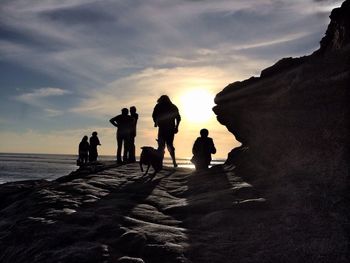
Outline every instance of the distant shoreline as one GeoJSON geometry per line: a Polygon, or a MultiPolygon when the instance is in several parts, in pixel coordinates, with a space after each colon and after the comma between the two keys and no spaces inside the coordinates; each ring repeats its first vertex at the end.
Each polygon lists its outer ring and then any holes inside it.
{"type": "MultiPolygon", "coordinates": [[[[37,155],[44,156],[42,155],[57,156],[78,156],[78,154],[58,153],[26,153],[8,152],[0,152],[0,155],[37,155]]],[[[227,158],[228,157],[221,157],[215,158],[215,156],[213,156],[213,161],[218,162],[225,162],[227,158]]],[[[115,159],[115,155],[99,155],[99,158],[103,159],[104,158],[110,158],[115,159]]],[[[177,160],[190,160],[191,158],[191,156],[187,157],[177,157],[177,160]]],[[[166,159],[170,158],[170,157],[166,155],[165,158],[166,159]]],[[[137,157],[138,160],[139,158],[139,156],[135,156],[137,157]]]]}
{"type": "MultiPolygon", "coordinates": [[[[0,153],[0,184],[11,182],[30,180],[42,180],[42,179],[50,181],[55,180],[60,177],[65,176],[75,171],[79,168],[76,164],[77,155],[69,154],[49,154],[27,153],[0,153]]],[[[179,168],[183,168],[194,169],[194,165],[190,162],[190,158],[177,158],[179,168]]],[[[98,162],[102,163],[105,162],[115,162],[115,156],[107,155],[103,155],[98,157],[98,162]]],[[[164,159],[164,167],[172,167],[172,162],[170,157],[166,156],[164,159]]],[[[224,164],[225,159],[214,159],[212,165],[224,164]]]]}

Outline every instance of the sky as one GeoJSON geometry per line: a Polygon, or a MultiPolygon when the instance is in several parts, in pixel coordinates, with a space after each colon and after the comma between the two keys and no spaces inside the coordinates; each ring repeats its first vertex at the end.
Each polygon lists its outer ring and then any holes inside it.
{"type": "Polygon", "coordinates": [[[0,0],[0,152],[76,154],[78,145],[82,137],[97,131],[102,144],[98,152],[102,155],[114,155],[116,151],[115,128],[109,123],[109,119],[119,114],[123,107],[136,106],[139,116],[136,146],[138,155],[141,146],[156,146],[157,129],[153,127],[151,115],[157,99],[166,93],[178,107],[182,117],[179,132],[174,139],[177,156],[190,157],[192,145],[201,128],[208,128],[218,151],[214,158],[225,158],[230,150],[240,144],[226,128],[218,123],[212,109],[214,96],[230,83],[259,75],[262,70],[284,57],[296,57],[309,54],[317,49],[329,22],[329,14],[332,9],[341,5],[341,1],[323,0],[218,0],[214,1],[206,0],[0,0]]]}

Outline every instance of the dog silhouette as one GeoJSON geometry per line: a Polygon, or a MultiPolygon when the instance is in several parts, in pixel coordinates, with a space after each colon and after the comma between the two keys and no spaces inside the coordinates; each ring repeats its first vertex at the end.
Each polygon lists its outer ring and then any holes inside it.
{"type": "Polygon", "coordinates": [[[163,161],[164,151],[160,149],[156,149],[152,147],[148,146],[144,146],[140,148],[143,150],[141,152],[140,159],[139,163],[141,171],[144,172],[143,167],[143,165],[147,165],[147,168],[145,173],[144,174],[145,176],[148,172],[151,165],[154,170],[153,176],[163,168],[163,161]]]}

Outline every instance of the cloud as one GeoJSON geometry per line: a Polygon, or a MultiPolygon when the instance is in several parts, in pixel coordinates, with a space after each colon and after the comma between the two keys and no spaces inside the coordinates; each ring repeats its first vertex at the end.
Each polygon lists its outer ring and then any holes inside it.
{"type": "MultiPolygon", "coordinates": [[[[255,0],[241,1],[163,1],[153,0],[145,2],[141,1],[122,2],[116,1],[62,1],[56,2],[47,0],[39,1],[29,1],[15,0],[3,3],[1,15],[1,24],[3,28],[20,36],[16,38],[8,36],[0,47],[3,58],[32,67],[55,77],[59,76],[77,84],[76,89],[90,89],[110,83],[116,79],[148,68],[183,67],[203,62],[209,65],[212,61],[202,61],[206,54],[196,52],[200,50],[214,50],[216,54],[214,63],[229,64],[233,54],[229,56],[219,55],[226,51],[219,48],[223,46],[256,45],[290,35],[313,31],[314,24],[320,25],[320,18],[311,16],[316,4],[303,1],[259,1],[255,0]],[[311,10],[308,14],[303,10],[311,10]]],[[[317,45],[319,39],[315,37],[313,46],[317,45]]],[[[246,59],[249,60],[249,53],[245,53],[246,59]]]]}
{"type": "Polygon", "coordinates": [[[50,98],[63,96],[71,93],[70,91],[59,88],[50,87],[46,87],[44,88],[40,88],[32,90],[31,92],[23,93],[19,95],[14,97],[15,100],[38,108],[41,108],[46,115],[46,116],[51,117],[62,115],[64,111],[60,110],[54,109],[50,107],[51,103],[48,101],[50,98]]]}
{"type": "Polygon", "coordinates": [[[312,0],[315,2],[319,2],[332,3],[336,3],[340,1],[338,0],[312,0]]]}
{"type": "MultiPolygon", "coordinates": [[[[32,91],[17,95],[11,109],[6,109],[14,114],[35,107],[35,114],[30,114],[31,118],[62,116],[52,123],[48,117],[39,123],[46,131],[68,126],[74,129],[79,126],[103,128],[109,118],[119,113],[122,107],[136,105],[140,113],[139,138],[141,144],[153,145],[157,130],[152,127],[150,114],[157,98],[162,94],[169,94],[176,104],[183,91],[198,87],[209,89],[214,93],[219,91],[229,83],[259,74],[261,70],[282,57],[303,55],[317,48],[329,22],[327,13],[341,1],[324,1],[250,0],[232,1],[226,0],[178,1],[148,0],[123,1],[69,0],[54,1],[50,0],[6,0],[1,2],[0,13],[0,62],[6,62],[30,68],[31,72],[37,72],[36,83],[20,88],[32,91]],[[60,84],[43,82],[40,75],[48,76],[60,84]],[[49,87],[32,90],[32,87],[49,87]]],[[[197,127],[187,128],[184,123],[182,134],[177,137],[179,141],[189,143],[198,135],[197,127]]],[[[224,128],[213,125],[221,149],[229,150],[225,140],[232,137],[224,128]]],[[[9,97],[13,100],[13,87],[2,87],[0,103],[9,97]]],[[[35,135],[26,137],[37,141],[42,134],[38,130],[35,135]]],[[[110,127],[110,144],[114,144],[114,128],[110,127]]],[[[35,127],[38,123],[31,119],[28,125],[35,127]]]]}
{"type": "Polygon", "coordinates": [[[40,99],[55,96],[61,96],[66,94],[70,94],[72,92],[59,88],[50,87],[46,87],[44,88],[40,88],[36,89],[31,92],[22,94],[17,96],[16,100],[32,105],[36,105],[37,103],[40,99]]]}

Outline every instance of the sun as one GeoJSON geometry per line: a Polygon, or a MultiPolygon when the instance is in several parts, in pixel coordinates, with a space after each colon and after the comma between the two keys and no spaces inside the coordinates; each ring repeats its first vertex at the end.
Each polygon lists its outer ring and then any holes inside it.
{"type": "Polygon", "coordinates": [[[181,105],[180,114],[185,117],[189,121],[195,123],[200,123],[207,122],[213,115],[212,107],[214,106],[214,95],[207,90],[203,89],[197,89],[186,92],[180,97],[180,101],[181,105]]]}

